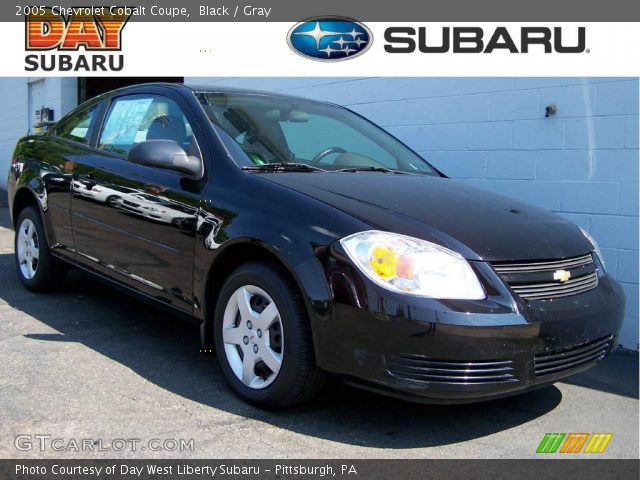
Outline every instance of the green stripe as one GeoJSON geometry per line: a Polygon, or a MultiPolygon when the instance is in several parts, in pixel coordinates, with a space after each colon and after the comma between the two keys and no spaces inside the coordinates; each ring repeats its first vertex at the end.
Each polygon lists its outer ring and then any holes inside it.
{"type": "Polygon", "coordinates": [[[556,434],[558,435],[557,439],[555,443],[550,450],[549,454],[550,453],[556,453],[557,450],[565,437],[566,434],[564,433],[560,433],[562,434],[556,434]]]}
{"type": "Polygon", "coordinates": [[[566,434],[564,433],[546,433],[538,447],[535,453],[555,453],[559,447],[566,434]]]}
{"type": "Polygon", "coordinates": [[[536,451],[536,453],[544,453],[545,451],[545,447],[548,440],[551,435],[550,433],[546,433],[538,447],[536,451]]]}

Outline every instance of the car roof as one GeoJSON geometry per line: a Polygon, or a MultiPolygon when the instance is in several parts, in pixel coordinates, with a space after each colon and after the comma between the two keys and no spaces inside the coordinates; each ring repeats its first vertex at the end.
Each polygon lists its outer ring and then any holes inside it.
{"type": "Polygon", "coordinates": [[[142,90],[146,87],[164,87],[176,90],[188,90],[194,92],[200,92],[221,93],[254,95],[296,100],[305,100],[320,103],[333,104],[329,102],[323,102],[299,96],[292,95],[273,92],[254,89],[250,89],[216,85],[180,84],[182,83],[149,82],[151,83],[145,83],[132,85],[109,91],[99,97],[105,97],[117,93],[123,93],[129,91],[136,92],[134,91],[142,90]]]}
{"type": "MultiPolygon", "coordinates": [[[[223,93],[254,95],[295,100],[301,100],[310,102],[321,103],[338,107],[343,106],[329,102],[325,102],[298,96],[265,91],[224,86],[187,84],[162,82],[150,82],[127,86],[105,92],[87,100],[60,118],[56,123],[56,125],[61,123],[67,118],[91,104],[103,101],[117,95],[125,94],[130,91],[131,94],[144,93],[146,88],[160,87],[169,88],[177,91],[223,93]]],[[[55,129],[53,127],[46,132],[47,135],[55,129]]]]}

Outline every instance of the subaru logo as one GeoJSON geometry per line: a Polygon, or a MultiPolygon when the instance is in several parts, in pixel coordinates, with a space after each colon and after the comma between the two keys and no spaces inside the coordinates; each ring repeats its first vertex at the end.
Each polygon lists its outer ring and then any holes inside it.
{"type": "Polygon", "coordinates": [[[292,50],[305,57],[321,61],[339,61],[354,58],[366,52],[371,45],[373,38],[371,31],[364,24],[346,18],[334,17],[315,18],[296,24],[288,33],[287,41],[292,50]]]}

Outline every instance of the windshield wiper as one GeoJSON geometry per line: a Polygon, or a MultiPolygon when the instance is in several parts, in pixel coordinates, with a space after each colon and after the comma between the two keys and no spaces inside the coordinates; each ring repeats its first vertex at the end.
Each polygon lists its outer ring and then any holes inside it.
{"type": "Polygon", "coordinates": [[[242,170],[268,172],[305,172],[320,171],[325,172],[326,170],[303,163],[287,162],[276,162],[272,163],[268,163],[259,165],[242,166],[242,170]]]}
{"type": "Polygon", "coordinates": [[[384,167],[368,166],[364,166],[362,167],[354,167],[339,169],[334,171],[341,172],[378,172],[400,174],[413,175],[413,173],[399,170],[392,169],[384,167]]]}

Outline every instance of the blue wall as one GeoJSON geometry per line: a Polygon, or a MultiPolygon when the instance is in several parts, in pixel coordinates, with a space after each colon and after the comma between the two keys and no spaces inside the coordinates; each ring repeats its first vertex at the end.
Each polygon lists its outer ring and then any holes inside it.
{"type": "Polygon", "coordinates": [[[380,124],[411,146],[448,175],[491,190],[510,195],[559,213],[591,232],[603,250],[608,271],[623,283],[628,304],[621,340],[627,348],[638,348],[638,79],[610,78],[266,78],[197,78],[186,81],[280,91],[346,105],[380,124]],[[545,119],[545,107],[552,103],[558,106],[557,115],[545,119]]]}

